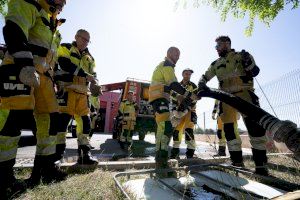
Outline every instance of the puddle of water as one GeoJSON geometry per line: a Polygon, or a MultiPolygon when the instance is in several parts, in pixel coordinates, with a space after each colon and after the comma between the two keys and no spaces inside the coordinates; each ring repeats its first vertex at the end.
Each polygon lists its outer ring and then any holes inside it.
{"type": "Polygon", "coordinates": [[[131,151],[132,155],[130,156],[137,157],[146,157],[155,155],[156,148],[154,147],[138,148],[133,147],[132,149],[132,153],[131,151]]]}
{"type": "Polygon", "coordinates": [[[184,190],[185,191],[180,191],[190,198],[194,200],[204,200],[202,199],[209,200],[222,200],[223,198],[221,196],[214,194],[210,192],[208,192],[201,187],[196,187],[190,187],[184,190]]]}
{"type": "Polygon", "coordinates": [[[194,177],[193,177],[189,175],[176,179],[172,178],[168,179],[163,179],[165,183],[172,187],[176,189],[183,194],[187,196],[191,199],[198,200],[202,199],[209,200],[222,200],[224,199],[223,194],[217,191],[212,191],[209,187],[205,185],[205,182],[201,180],[196,182],[194,177]]]}

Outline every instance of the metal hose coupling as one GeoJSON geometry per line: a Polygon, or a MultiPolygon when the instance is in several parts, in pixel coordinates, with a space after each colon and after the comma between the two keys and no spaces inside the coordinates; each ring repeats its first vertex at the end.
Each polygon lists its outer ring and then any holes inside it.
{"type": "Polygon", "coordinates": [[[292,122],[287,120],[283,121],[278,120],[277,123],[273,124],[273,125],[270,129],[270,130],[273,134],[273,139],[277,142],[281,142],[285,143],[289,150],[290,150],[295,153],[300,153],[300,129],[298,129],[296,124],[292,122]]]}

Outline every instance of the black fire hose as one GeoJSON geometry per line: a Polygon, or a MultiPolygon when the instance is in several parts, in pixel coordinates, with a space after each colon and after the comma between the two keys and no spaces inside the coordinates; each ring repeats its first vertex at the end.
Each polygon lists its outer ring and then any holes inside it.
{"type": "Polygon", "coordinates": [[[289,150],[293,152],[296,159],[300,161],[300,130],[295,123],[287,120],[283,121],[278,119],[261,108],[238,97],[220,90],[208,88],[205,84],[199,88],[198,95],[200,97],[207,97],[219,100],[231,106],[236,109],[242,114],[248,117],[255,122],[261,126],[266,130],[271,132],[274,140],[277,142],[281,142],[285,143],[289,150]]]}

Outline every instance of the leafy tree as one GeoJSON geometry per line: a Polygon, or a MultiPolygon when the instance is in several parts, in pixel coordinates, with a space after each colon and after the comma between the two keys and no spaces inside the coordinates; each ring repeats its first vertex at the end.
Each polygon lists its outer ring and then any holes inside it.
{"type": "Polygon", "coordinates": [[[215,130],[211,129],[206,129],[204,133],[209,135],[213,135],[216,134],[215,130]]]}
{"type": "Polygon", "coordinates": [[[262,22],[268,26],[273,21],[280,11],[289,6],[291,9],[295,9],[299,7],[299,0],[178,0],[177,1],[175,6],[178,7],[181,3],[185,7],[189,1],[193,1],[193,6],[198,7],[202,5],[207,5],[211,6],[219,12],[221,16],[222,21],[225,21],[230,12],[234,17],[239,18],[244,18],[246,15],[249,16],[249,23],[245,30],[245,34],[249,37],[252,33],[254,28],[254,23],[255,19],[259,19],[262,22]]]}
{"type": "MultiPolygon", "coordinates": [[[[273,20],[274,20],[278,13],[288,6],[292,9],[298,8],[300,0],[176,0],[176,8],[182,3],[185,8],[189,1],[193,1],[194,7],[198,7],[202,4],[203,5],[207,5],[211,6],[219,12],[221,16],[222,21],[225,21],[230,12],[234,17],[239,18],[244,18],[247,14],[249,17],[249,23],[245,30],[245,34],[249,36],[252,34],[254,27],[254,22],[257,17],[262,23],[263,21],[268,27],[273,20]]],[[[0,14],[5,16],[6,10],[6,6],[9,0],[0,0],[0,14]]]]}
{"type": "Polygon", "coordinates": [[[194,132],[196,134],[204,134],[204,132],[202,128],[199,127],[195,129],[194,132]]]}
{"type": "Polygon", "coordinates": [[[6,13],[6,6],[8,2],[8,0],[0,0],[0,13],[3,17],[6,13]]]}

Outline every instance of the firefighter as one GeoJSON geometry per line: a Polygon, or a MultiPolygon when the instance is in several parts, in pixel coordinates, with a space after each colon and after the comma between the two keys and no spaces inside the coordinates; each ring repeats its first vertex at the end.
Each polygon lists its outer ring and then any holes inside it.
{"type": "MultiPolygon", "coordinates": [[[[62,159],[66,146],[66,137],[67,127],[73,115],[77,125],[76,130],[78,141],[78,158],[77,162],[80,164],[95,165],[98,163],[97,159],[92,157],[90,150],[91,148],[89,140],[89,136],[91,129],[91,123],[89,114],[90,112],[88,99],[89,97],[89,90],[88,86],[95,84],[95,74],[93,70],[95,64],[94,60],[87,47],[90,41],[90,35],[87,30],[79,29],[75,36],[75,41],[72,43],[65,43],[61,44],[58,50],[58,67],[55,73],[55,78],[58,88],[57,96],[61,113],[59,116],[60,122],[58,126],[58,133],[56,149],[57,159],[62,159]]],[[[100,95],[99,94],[92,94],[95,96],[100,95]]],[[[100,92],[100,88],[98,88],[98,92],[100,92]]]]}
{"type": "MultiPolygon", "coordinates": [[[[237,52],[233,49],[231,49],[231,39],[227,36],[221,36],[216,39],[216,49],[219,55],[218,59],[212,63],[199,82],[199,89],[215,76],[217,76],[219,83],[219,88],[224,91],[230,93],[258,106],[259,106],[259,100],[254,91],[253,78],[258,75],[259,69],[255,63],[253,56],[244,50],[237,52]]],[[[228,105],[221,102],[219,106],[221,111],[222,111],[220,117],[223,123],[223,127],[225,134],[231,159],[234,166],[244,166],[241,148],[241,141],[236,137],[234,123],[236,119],[237,111],[228,105]]],[[[256,173],[264,175],[268,175],[268,171],[266,167],[267,160],[266,151],[266,139],[265,130],[256,123],[247,118],[247,116],[243,116],[244,122],[248,130],[250,141],[252,148],[253,157],[256,167],[256,173]]]]}
{"type": "Polygon", "coordinates": [[[99,122],[101,121],[100,104],[99,97],[89,96],[90,105],[90,109],[91,125],[91,130],[89,135],[90,139],[94,133],[95,132],[98,130],[99,132],[99,122]]]}
{"type": "Polygon", "coordinates": [[[164,61],[161,62],[155,69],[153,73],[151,83],[149,89],[149,101],[153,107],[155,114],[155,119],[157,124],[156,141],[156,169],[168,168],[168,146],[173,132],[173,128],[170,119],[169,100],[170,102],[170,91],[172,90],[176,92],[186,98],[195,100],[198,99],[193,93],[186,90],[177,80],[175,73],[175,66],[180,56],[180,52],[178,48],[174,47],[170,47],[167,52],[167,55],[164,61]]]}
{"type": "MultiPolygon", "coordinates": [[[[219,102],[220,101],[216,100],[212,114],[212,118],[213,120],[217,120],[217,136],[219,140],[219,147],[218,152],[215,156],[214,154],[215,157],[222,156],[226,156],[226,142],[225,133],[223,127],[223,123],[220,116],[222,113],[223,112],[219,110],[219,102]],[[217,118],[216,116],[217,114],[217,118]]],[[[241,140],[238,129],[237,121],[238,121],[240,117],[239,113],[235,112],[233,113],[236,114],[237,114],[235,119],[234,122],[234,130],[235,136],[240,142],[241,140]]]]}
{"type": "Polygon", "coordinates": [[[42,177],[44,182],[50,182],[64,179],[66,175],[56,168],[55,163],[55,144],[58,109],[58,105],[55,96],[51,74],[55,59],[56,47],[56,30],[58,22],[56,15],[61,11],[67,1],[61,0],[46,1],[48,0],[31,1],[11,0],[8,4],[8,12],[5,18],[6,23],[3,29],[3,34],[8,50],[0,67],[0,135],[0,196],[5,199],[9,191],[13,193],[17,192],[19,185],[14,176],[13,169],[15,162],[17,150],[24,118],[27,118],[26,113],[33,109],[37,128],[36,135],[37,139],[36,154],[34,162],[34,167],[29,182],[33,182],[38,183],[42,177]]]}
{"type": "Polygon", "coordinates": [[[125,146],[126,144],[128,148],[130,148],[132,144],[132,140],[133,132],[135,127],[136,121],[137,105],[133,100],[133,92],[131,91],[129,91],[126,99],[121,102],[118,112],[119,118],[121,121],[122,127],[122,131],[120,135],[120,147],[125,150],[125,146]]]}
{"type": "MultiPolygon", "coordinates": [[[[182,140],[183,135],[185,135],[185,143],[187,144],[186,157],[188,159],[193,157],[195,151],[196,145],[194,137],[194,127],[197,122],[196,107],[196,101],[194,101],[188,110],[186,114],[180,118],[180,121],[173,132],[173,147],[172,149],[170,158],[174,159],[179,158],[181,140],[182,140]]],[[[197,85],[190,81],[190,80],[193,70],[188,68],[184,69],[182,73],[183,79],[180,83],[187,91],[193,92],[197,90],[197,85]]],[[[171,97],[171,103],[172,113],[173,115],[173,111],[178,112],[178,107],[181,102],[179,102],[180,98],[178,94],[174,92],[172,92],[171,97]]]]}
{"type": "Polygon", "coordinates": [[[217,99],[215,102],[214,108],[212,114],[212,118],[213,120],[217,120],[217,136],[219,141],[218,144],[218,152],[215,156],[214,154],[215,157],[222,156],[226,156],[226,143],[225,134],[223,128],[223,124],[221,119],[218,113],[218,110],[219,102],[217,99]],[[217,118],[216,116],[217,114],[217,118]]]}

